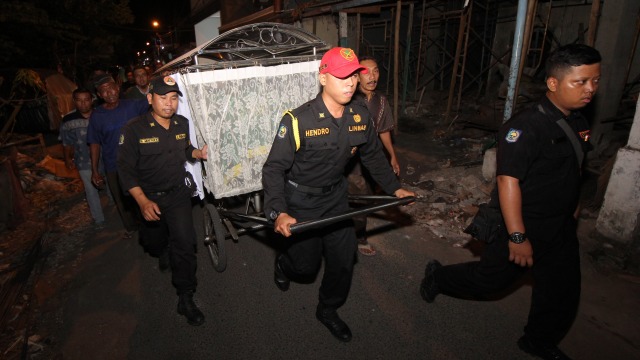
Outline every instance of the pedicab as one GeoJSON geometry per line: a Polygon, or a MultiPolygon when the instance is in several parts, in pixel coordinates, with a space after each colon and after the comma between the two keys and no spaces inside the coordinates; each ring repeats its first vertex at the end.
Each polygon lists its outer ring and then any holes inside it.
{"type": "MultiPolygon", "coordinates": [[[[172,70],[184,92],[183,101],[187,103],[198,144],[208,143],[208,160],[203,163],[202,184],[206,191],[203,219],[204,223],[204,242],[216,271],[223,272],[227,267],[226,240],[239,241],[240,236],[274,226],[263,214],[261,185],[262,167],[268,155],[283,113],[314,98],[320,90],[317,77],[321,56],[330,48],[327,43],[303,29],[284,24],[259,23],[236,28],[217,37],[170,63],[159,71],[172,70]],[[228,208],[229,199],[239,198],[246,202],[243,211],[233,211],[228,208]]],[[[320,227],[358,215],[370,213],[389,207],[411,203],[415,198],[398,199],[390,196],[353,196],[353,200],[373,202],[370,206],[361,207],[337,216],[299,223],[290,227],[293,234],[320,227]]]]}

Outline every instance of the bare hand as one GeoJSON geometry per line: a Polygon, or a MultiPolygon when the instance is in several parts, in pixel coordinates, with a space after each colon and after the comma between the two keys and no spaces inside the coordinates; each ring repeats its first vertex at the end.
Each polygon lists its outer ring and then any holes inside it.
{"type": "Polygon", "coordinates": [[[103,176],[98,173],[94,173],[96,172],[92,173],[91,180],[95,187],[96,186],[97,188],[101,188],[104,186],[105,182],[103,176]]]}
{"type": "Polygon", "coordinates": [[[157,203],[154,202],[150,200],[140,205],[140,209],[143,216],[145,220],[150,221],[156,221],[161,220],[159,216],[161,213],[157,203]]]}
{"type": "Polygon", "coordinates": [[[200,148],[201,154],[201,159],[206,160],[207,160],[208,156],[208,146],[206,143],[202,148],[201,150],[200,148]]]}
{"type": "Polygon", "coordinates": [[[394,157],[390,159],[390,164],[393,170],[394,174],[396,174],[396,176],[399,176],[400,174],[400,167],[398,162],[396,158],[394,157]]]}
{"type": "Polygon", "coordinates": [[[533,252],[531,244],[528,240],[526,240],[520,244],[516,244],[510,241],[508,245],[509,247],[509,261],[512,261],[516,264],[523,267],[526,266],[531,267],[533,264],[533,252]]]}
{"type": "Polygon", "coordinates": [[[274,227],[274,231],[286,237],[291,236],[290,228],[292,224],[296,224],[297,220],[285,213],[281,213],[275,221],[274,227]]]}

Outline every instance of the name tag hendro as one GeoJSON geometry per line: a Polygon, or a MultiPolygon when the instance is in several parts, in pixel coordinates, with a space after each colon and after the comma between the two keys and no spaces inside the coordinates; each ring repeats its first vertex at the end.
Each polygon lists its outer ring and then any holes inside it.
{"type": "Polygon", "coordinates": [[[157,137],[154,137],[150,138],[143,138],[139,140],[140,145],[141,144],[152,143],[157,143],[159,142],[159,138],[157,137]]]}
{"type": "Polygon", "coordinates": [[[330,134],[330,129],[328,128],[320,128],[316,129],[311,129],[305,130],[305,137],[325,136],[330,134]]]}

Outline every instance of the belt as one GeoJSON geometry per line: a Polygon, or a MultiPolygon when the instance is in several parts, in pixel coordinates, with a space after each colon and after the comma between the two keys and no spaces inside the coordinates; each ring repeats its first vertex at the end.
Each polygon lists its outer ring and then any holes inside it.
{"type": "Polygon", "coordinates": [[[153,196],[163,196],[168,194],[174,191],[179,188],[179,186],[175,186],[166,190],[160,191],[149,192],[148,195],[153,196]]]}
{"type": "Polygon", "coordinates": [[[291,180],[287,180],[287,182],[293,186],[298,190],[305,193],[314,194],[322,194],[330,192],[336,188],[340,183],[340,181],[337,182],[331,185],[320,187],[314,187],[302,185],[295,182],[291,180]]]}

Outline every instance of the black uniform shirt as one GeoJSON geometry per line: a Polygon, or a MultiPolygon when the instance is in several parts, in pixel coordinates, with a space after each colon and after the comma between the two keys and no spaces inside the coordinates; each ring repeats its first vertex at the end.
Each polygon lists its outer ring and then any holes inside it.
{"type": "Polygon", "coordinates": [[[123,189],[128,190],[139,185],[145,193],[168,191],[183,184],[186,172],[185,167],[185,160],[193,161],[192,152],[195,148],[191,144],[189,140],[189,127],[188,120],[180,115],[174,115],[170,121],[170,127],[166,129],[156,122],[150,112],[130,121],[123,127],[119,142],[117,166],[119,179],[123,189]]]}
{"type": "Polygon", "coordinates": [[[580,168],[571,142],[556,121],[564,117],[574,131],[573,135],[579,138],[585,152],[591,147],[588,142],[589,134],[587,120],[578,112],[573,112],[567,117],[545,96],[542,100],[518,114],[504,124],[499,131],[499,142],[497,156],[497,175],[505,175],[519,179],[522,196],[522,206],[523,218],[548,218],[568,215],[573,213],[577,206],[580,184],[580,168]]]}
{"type": "Polygon", "coordinates": [[[291,112],[298,120],[300,147],[297,151],[291,116],[285,114],[281,121],[269,155],[263,168],[263,186],[265,197],[265,213],[269,214],[272,210],[287,212],[284,193],[285,181],[290,180],[301,185],[315,187],[331,186],[342,180],[345,167],[351,157],[359,150],[364,165],[387,194],[392,194],[401,187],[383,152],[368,111],[362,104],[353,102],[345,106],[342,118],[334,119],[319,95],[315,98],[291,112]]]}

